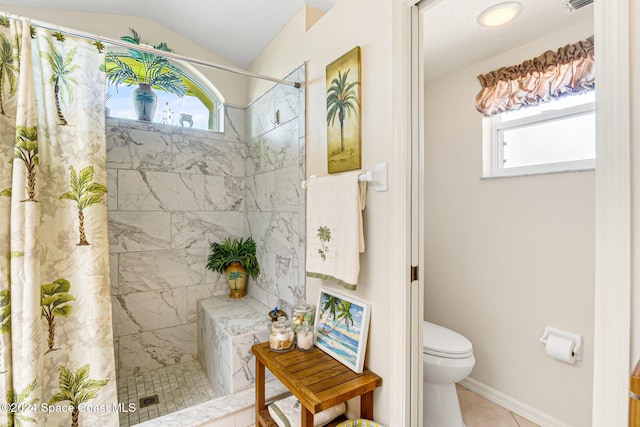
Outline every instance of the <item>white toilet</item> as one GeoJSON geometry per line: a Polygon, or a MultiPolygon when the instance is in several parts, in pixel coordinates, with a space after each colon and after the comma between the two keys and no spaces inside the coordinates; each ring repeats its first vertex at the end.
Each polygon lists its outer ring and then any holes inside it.
{"type": "Polygon", "coordinates": [[[461,381],[469,375],[475,364],[475,359],[471,342],[463,336],[453,331],[429,322],[424,321],[423,334],[423,427],[464,427],[462,416],[456,390],[455,383],[461,381]]]}

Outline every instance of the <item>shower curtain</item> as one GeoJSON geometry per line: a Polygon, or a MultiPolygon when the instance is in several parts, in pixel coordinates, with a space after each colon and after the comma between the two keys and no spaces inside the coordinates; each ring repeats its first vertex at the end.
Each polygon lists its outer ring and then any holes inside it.
{"type": "Polygon", "coordinates": [[[0,366],[0,423],[7,425],[66,425],[103,426],[118,425],[109,277],[106,193],[106,154],[104,106],[105,76],[101,69],[104,60],[100,44],[29,26],[29,20],[0,18],[0,366]]]}

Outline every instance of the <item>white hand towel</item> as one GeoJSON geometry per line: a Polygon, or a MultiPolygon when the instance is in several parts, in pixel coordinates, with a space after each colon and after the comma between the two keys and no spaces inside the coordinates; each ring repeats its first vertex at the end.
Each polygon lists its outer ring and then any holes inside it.
{"type": "Polygon", "coordinates": [[[359,171],[312,179],[307,184],[307,233],[306,272],[307,276],[332,281],[341,285],[350,290],[355,290],[358,281],[359,269],[359,254],[364,252],[364,240],[362,214],[366,199],[366,182],[358,182],[359,171]]]}
{"type": "MultiPolygon", "coordinates": [[[[301,424],[301,404],[295,396],[293,395],[277,401],[268,406],[268,410],[274,422],[280,427],[299,427],[301,424]]],[[[345,403],[342,403],[314,415],[314,427],[320,427],[325,425],[344,413],[346,409],[345,403]]]]}

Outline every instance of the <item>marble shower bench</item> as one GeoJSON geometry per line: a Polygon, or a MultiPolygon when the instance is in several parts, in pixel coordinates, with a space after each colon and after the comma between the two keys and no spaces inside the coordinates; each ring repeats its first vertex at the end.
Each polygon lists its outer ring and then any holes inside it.
{"type": "Polygon", "coordinates": [[[230,394],[255,385],[255,360],[251,348],[254,344],[268,341],[271,322],[268,314],[269,308],[250,296],[240,299],[230,299],[226,295],[206,298],[198,301],[197,306],[197,318],[198,326],[197,343],[198,359],[214,390],[220,396],[230,394]]]}

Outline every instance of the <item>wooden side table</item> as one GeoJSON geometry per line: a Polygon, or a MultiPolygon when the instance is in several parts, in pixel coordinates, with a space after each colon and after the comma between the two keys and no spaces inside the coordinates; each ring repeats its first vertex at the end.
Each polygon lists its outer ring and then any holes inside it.
{"type": "Polygon", "coordinates": [[[256,406],[256,427],[278,427],[270,416],[265,404],[265,367],[271,371],[298,399],[302,403],[301,418],[301,427],[313,427],[313,415],[350,399],[360,396],[361,412],[361,417],[373,420],[373,390],[382,384],[382,378],[367,369],[362,374],[357,374],[315,346],[312,351],[304,352],[294,350],[284,353],[275,352],[269,349],[269,343],[265,342],[251,347],[256,361],[256,380],[255,384],[256,406]]]}

